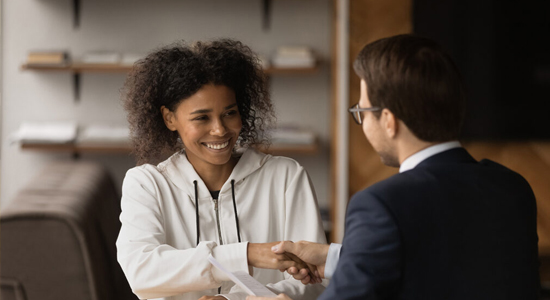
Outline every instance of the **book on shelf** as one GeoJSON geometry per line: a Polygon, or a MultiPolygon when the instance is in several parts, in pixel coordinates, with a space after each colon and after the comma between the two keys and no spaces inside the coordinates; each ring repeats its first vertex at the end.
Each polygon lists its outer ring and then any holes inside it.
{"type": "Polygon", "coordinates": [[[26,64],[33,66],[58,66],[67,65],[69,62],[69,56],[68,52],[64,51],[32,51],[28,53],[27,58],[26,64]]]}

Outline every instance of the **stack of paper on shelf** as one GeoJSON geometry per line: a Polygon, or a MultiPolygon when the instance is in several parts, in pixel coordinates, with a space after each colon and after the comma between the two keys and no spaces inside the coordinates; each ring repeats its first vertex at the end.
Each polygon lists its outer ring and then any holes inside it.
{"type": "Polygon", "coordinates": [[[78,136],[77,143],[80,145],[86,145],[109,144],[119,144],[123,145],[129,143],[129,137],[130,135],[128,126],[110,125],[90,125],[88,126],[82,127],[78,136]]]}
{"type": "Polygon", "coordinates": [[[273,145],[311,145],[315,144],[316,138],[315,134],[313,132],[297,127],[287,126],[289,127],[279,127],[271,132],[271,140],[273,145]]]}
{"type": "Polygon", "coordinates": [[[11,141],[16,142],[34,144],[60,144],[73,142],[77,136],[77,124],[74,122],[61,122],[54,121],[50,122],[25,122],[21,124],[19,130],[11,136],[11,141]]]}
{"type": "Polygon", "coordinates": [[[316,62],[315,56],[312,51],[309,47],[298,47],[284,46],[278,48],[276,53],[272,60],[273,66],[279,68],[310,68],[315,66],[316,62]]]}
{"type": "Polygon", "coordinates": [[[91,52],[85,53],[82,57],[81,61],[84,63],[91,64],[119,64],[121,60],[121,56],[120,53],[108,51],[94,51],[96,52],[91,52]]]}
{"type": "Polygon", "coordinates": [[[28,53],[27,58],[26,65],[50,66],[60,66],[65,65],[69,63],[69,54],[64,51],[33,51],[28,53]]]}
{"type": "Polygon", "coordinates": [[[122,56],[120,63],[123,65],[132,65],[140,59],[145,57],[145,54],[131,53],[123,53],[122,56]]]}

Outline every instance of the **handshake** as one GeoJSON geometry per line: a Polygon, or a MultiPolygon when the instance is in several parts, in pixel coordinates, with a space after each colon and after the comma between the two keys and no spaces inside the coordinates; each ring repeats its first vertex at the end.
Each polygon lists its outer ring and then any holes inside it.
{"type": "Polygon", "coordinates": [[[250,243],[248,247],[248,261],[249,265],[259,268],[272,269],[278,269],[282,272],[286,271],[296,279],[301,281],[304,284],[311,284],[320,283],[324,277],[325,265],[328,253],[329,245],[303,241],[296,242],[286,241],[281,242],[267,243],[260,244],[256,243],[250,243]]]}

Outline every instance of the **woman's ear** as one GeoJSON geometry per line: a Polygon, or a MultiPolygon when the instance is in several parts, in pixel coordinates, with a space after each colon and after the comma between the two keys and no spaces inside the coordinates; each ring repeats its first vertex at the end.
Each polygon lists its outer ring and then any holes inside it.
{"type": "Polygon", "coordinates": [[[172,131],[176,131],[175,120],[175,116],[174,112],[170,111],[169,109],[164,106],[163,105],[160,109],[163,117],[164,122],[167,128],[172,131]]]}

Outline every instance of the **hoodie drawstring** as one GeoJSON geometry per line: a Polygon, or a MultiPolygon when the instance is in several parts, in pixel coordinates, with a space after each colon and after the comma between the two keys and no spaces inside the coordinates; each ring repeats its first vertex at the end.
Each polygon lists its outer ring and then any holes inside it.
{"type": "Polygon", "coordinates": [[[235,180],[231,180],[232,196],[234,211],[236,226],[238,238],[238,241],[240,244],[241,240],[240,230],[238,217],[236,203],[235,197],[234,184],[235,180]]]}
{"type": "Polygon", "coordinates": [[[196,215],[196,224],[197,240],[196,245],[198,246],[200,238],[199,216],[199,210],[198,195],[198,191],[197,180],[193,181],[195,190],[195,197],[196,215]]]}
{"type": "MultiPolygon", "coordinates": [[[[198,181],[194,180],[195,196],[196,218],[196,224],[197,240],[196,245],[198,246],[200,238],[199,214],[198,192],[198,187],[197,182],[198,181]]],[[[239,223],[236,204],[234,186],[235,180],[231,180],[232,199],[233,203],[234,212],[236,225],[238,240],[239,244],[241,241],[241,237],[239,223]]]]}

